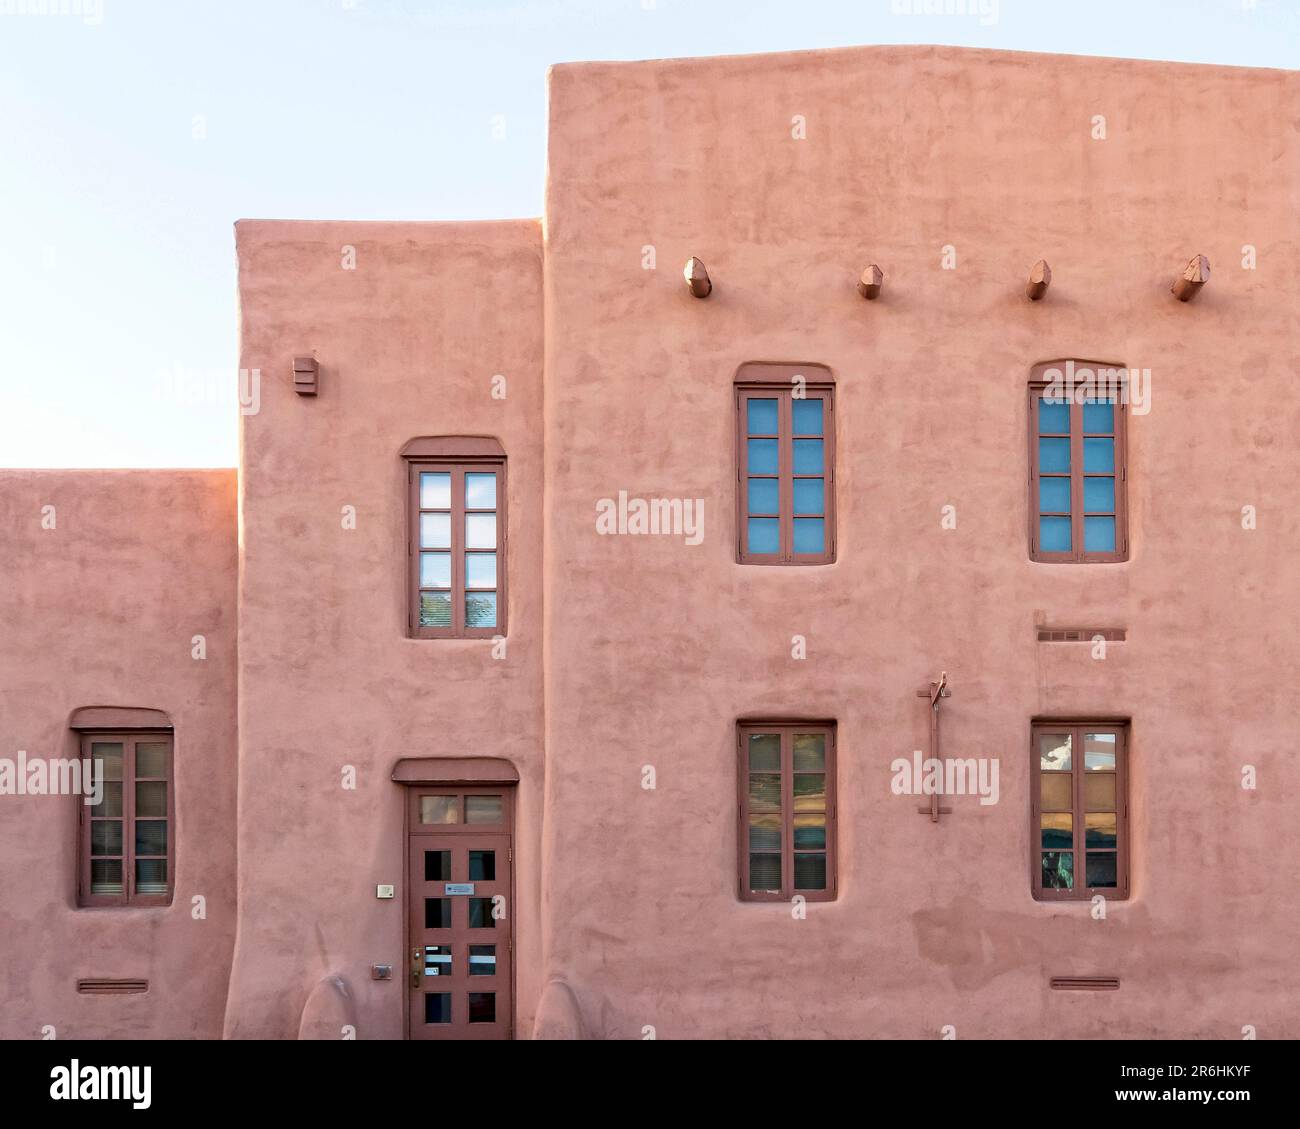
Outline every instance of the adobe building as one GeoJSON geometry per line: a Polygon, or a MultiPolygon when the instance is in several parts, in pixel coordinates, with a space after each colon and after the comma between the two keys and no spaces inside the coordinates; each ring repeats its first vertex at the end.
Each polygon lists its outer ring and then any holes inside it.
{"type": "Polygon", "coordinates": [[[0,795],[0,1034],[10,1038],[865,1037],[1300,1037],[1296,892],[1297,453],[1297,76],[1290,72],[922,47],[880,47],[753,57],[558,66],[552,70],[546,212],[540,220],[440,223],[242,221],[237,226],[243,402],[238,471],[10,471],[0,479],[6,545],[0,695],[10,784],[36,760],[85,760],[103,770],[97,795],[0,795]]]}

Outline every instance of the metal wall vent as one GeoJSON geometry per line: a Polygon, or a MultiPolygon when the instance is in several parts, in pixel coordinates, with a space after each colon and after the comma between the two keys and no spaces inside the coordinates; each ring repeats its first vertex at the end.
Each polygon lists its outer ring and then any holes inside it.
{"type": "Polygon", "coordinates": [[[121,979],[89,978],[77,980],[77,991],[81,994],[137,994],[147,992],[149,985],[148,980],[140,979],[121,979]]]}
{"type": "Polygon", "coordinates": [[[1050,981],[1051,990],[1070,991],[1106,991],[1119,990],[1120,982],[1117,977],[1089,976],[1082,977],[1052,977],[1050,981]]]}
{"type": "Polygon", "coordinates": [[[1081,628],[1073,629],[1051,628],[1038,628],[1037,633],[1037,642],[1080,642],[1089,643],[1099,636],[1108,641],[1119,642],[1126,641],[1126,628],[1081,628]]]}

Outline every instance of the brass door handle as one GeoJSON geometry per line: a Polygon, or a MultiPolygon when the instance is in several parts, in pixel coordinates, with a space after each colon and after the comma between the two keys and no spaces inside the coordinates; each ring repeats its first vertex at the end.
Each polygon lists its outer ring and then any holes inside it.
{"type": "Polygon", "coordinates": [[[420,988],[421,966],[421,951],[418,947],[412,950],[411,966],[412,988],[420,988]]]}

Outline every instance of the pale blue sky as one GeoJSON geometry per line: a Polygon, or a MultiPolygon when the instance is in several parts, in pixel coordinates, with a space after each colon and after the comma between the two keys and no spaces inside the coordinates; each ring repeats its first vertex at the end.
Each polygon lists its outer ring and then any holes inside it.
{"type": "Polygon", "coordinates": [[[1300,45],[1296,0],[999,0],[995,23],[969,15],[895,15],[888,0],[228,0],[0,0],[0,466],[228,466],[236,463],[234,222],[238,217],[448,219],[539,215],[544,177],[546,68],[551,62],[743,53],[882,43],[931,43],[1268,67],[1296,68],[1300,45]],[[9,14],[44,4],[69,15],[9,14]],[[506,118],[505,139],[493,140],[492,117],[506,118]]]}

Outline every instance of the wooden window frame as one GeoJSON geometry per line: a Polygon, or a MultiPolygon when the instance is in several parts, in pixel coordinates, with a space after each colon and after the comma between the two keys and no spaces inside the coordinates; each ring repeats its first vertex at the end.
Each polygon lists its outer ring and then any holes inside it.
{"type": "Polygon", "coordinates": [[[836,562],[835,383],[830,370],[822,365],[750,363],[740,366],[734,385],[735,407],[736,518],[738,563],[750,565],[811,566],[836,562]],[[768,554],[753,553],[748,550],[748,449],[747,404],[750,399],[778,399],[778,436],[760,436],[778,441],[778,470],[775,476],[778,487],[779,552],[768,554]],[[797,377],[803,377],[804,399],[822,399],[824,456],[822,475],[794,475],[793,462],[792,408],[797,377]],[[824,522],[824,544],[822,553],[795,553],[793,549],[793,482],[799,478],[824,478],[825,486],[823,512],[821,516],[824,522]]]}
{"type": "MultiPolygon", "coordinates": [[[[1055,515],[1050,510],[1045,516],[1040,508],[1039,463],[1039,411],[1045,392],[1052,384],[1045,374],[1051,369],[1064,370],[1069,361],[1061,360],[1034,365],[1029,383],[1028,437],[1029,455],[1029,538],[1030,560],[1040,563],[1120,563],[1129,560],[1129,543],[1127,489],[1128,452],[1127,419],[1127,379],[1122,384],[1122,392],[1114,402],[1114,429],[1115,551],[1089,552],[1084,549],[1084,480],[1083,442],[1086,437],[1082,425],[1083,405],[1077,385],[1069,404],[1071,426],[1069,435],[1070,443],[1071,550],[1067,552],[1047,552],[1040,547],[1040,517],[1055,515]]],[[[1078,369],[1124,369],[1122,365],[1109,362],[1072,360],[1078,369]]],[[[1050,432],[1047,437],[1064,437],[1050,432]]]]}
{"type": "Polygon", "coordinates": [[[1109,900],[1127,900],[1130,890],[1129,783],[1130,726],[1127,721],[1094,721],[1041,719],[1032,722],[1030,735],[1031,795],[1031,849],[1030,854],[1031,888],[1035,901],[1088,901],[1099,894],[1109,900]],[[1068,733],[1072,736],[1071,805],[1073,868],[1076,885],[1068,890],[1044,886],[1042,878],[1042,855],[1047,848],[1042,847],[1041,830],[1043,773],[1038,746],[1040,735],[1068,733]],[[1116,825],[1116,886],[1086,886],[1086,824],[1084,737],[1086,733],[1116,733],[1115,805],[1116,825]],[[1081,875],[1085,880],[1084,886],[1076,883],[1081,875]]]}
{"type": "Polygon", "coordinates": [[[471,437],[413,440],[402,453],[407,473],[407,635],[416,639],[488,639],[507,635],[508,593],[507,459],[496,440],[471,437]],[[420,474],[430,472],[451,474],[450,544],[452,618],[448,627],[420,625],[420,525],[421,505],[420,474]],[[487,627],[472,627],[465,624],[466,575],[465,554],[475,552],[464,547],[466,514],[491,511],[468,509],[465,504],[465,474],[496,473],[496,547],[494,551],[497,557],[497,623],[487,627]]]}
{"type": "MultiPolygon", "coordinates": [[[[811,902],[834,901],[837,897],[838,875],[837,844],[837,727],[834,721],[745,720],[737,723],[737,758],[738,820],[737,829],[738,891],[740,900],[746,902],[787,902],[797,894],[811,902]],[[781,889],[777,891],[753,891],[749,883],[750,854],[749,833],[749,768],[747,738],[751,734],[781,734],[781,779],[782,801],[781,824],[781,889]],[[824,889],[801,889],[794,886],[794,805],[793,738],[795,734],[824,734],[826,738],[826,884],[824,889]]],[[[815,850],[800,853],[822,853],[815,850]]]]}
{"type": "MultiPolygon", "coordinates": [[[[84,761],[92,758],[92,745],[98,743],[119,743],[123,745],[122,787],[122,815],[112,819],[123,824],[122,862],[124,891],[120,894],[92,893],[91,877],[93,809],[84,803],[84,795],[75,797],[78,808],[78,860],[77,905],[82,908],[117,907],[143,908],[171,906],[176,886],[177,831],[176,826],[176,767],[174,734],[172,730],[83,730],[78,732],[79,755],[84,761]],[[167,851],[165,857],[167,869],[167,892],[163,894],[141,894],[136,891],[135,864],[137,857],[135,846],[135,820],[136,748],[139,743],[154,744],[166,742],[167,746],[167,851]]],[[[158,777],[147,777],[145,781],[158,781],[158,777]]],[[[159,817],[139,817],[153,820],[159,817]]]]}

